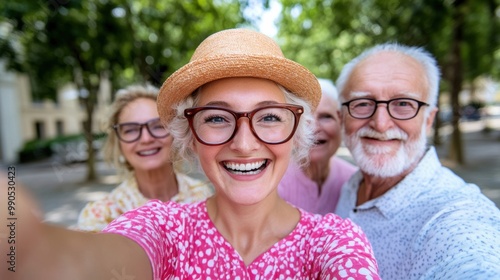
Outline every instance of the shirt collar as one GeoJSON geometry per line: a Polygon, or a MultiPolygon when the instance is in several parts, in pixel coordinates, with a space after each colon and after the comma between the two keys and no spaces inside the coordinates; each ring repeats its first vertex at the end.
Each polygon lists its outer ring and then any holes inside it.
{"type": "MultiPolygon", "coordinates": [[[[358,210],[367,210],[373,207],[377,208],[386,218],[390,219],[399,213],[400,209],[404,208],[415,200],[423,192],[432,187],[431,181],[435,172],[441,167],[437,154],[434,147],[430,147],[420,161],[415,169],[383,195],[377,198],[371,200],[357,207],[358,210]]],[[[359,189],[359,184],[357,184],[357,188],[355,194],[357,194],[357,189],[359,189]]],[[[360,183],[362,178],[358,179],[360,183]]]]}

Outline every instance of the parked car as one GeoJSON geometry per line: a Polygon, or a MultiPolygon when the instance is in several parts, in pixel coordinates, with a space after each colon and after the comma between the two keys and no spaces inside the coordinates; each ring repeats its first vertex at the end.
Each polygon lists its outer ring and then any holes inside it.
{"type": "Polygon", "coordinates": [[[461,108],[461,116],[463,120],[476,121],[481,119],[483,117],[482,116],[480,108],[472,105],[467,105],[461,108]]]}
{"type": "Polygon", "coordinates": [[[483,109],[483,114],[485,118],[500,118],[500,103],[494,103],[492,104],[486,105],[483,109]]]}
{"type": "MultiPolygon", "coordinates": [[[[66,164],[71,163],[84,162],[87,160],[88,154],[87,143],[81,139],[76,141],[67,142],[63,143],[59,143],[52,145],[53,155],[58,162],[66,164]]],[[[96,159],[101,161],[102,157],[101,148],[103,144],[103,140],[99,139],[93,140],[93,147],[96,154],[96,159]]]]}

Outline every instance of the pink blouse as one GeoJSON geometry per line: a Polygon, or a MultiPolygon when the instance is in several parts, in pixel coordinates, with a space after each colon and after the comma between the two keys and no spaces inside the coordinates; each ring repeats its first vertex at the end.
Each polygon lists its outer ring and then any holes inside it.
{"type": "Polygon", "coordinates": [[[173,202],[164,202],[153,200],[140,208],[127,212],[107,226],[103,232],[120,234],[134,240],[146,251],[152,266],[154,279],[309,279],[340,279],[352,277],[356,279],[379,279],[377,266],[371,246],[361,229],[349,220],[344,220],[334,214],[328,214],[324,216],[314,215],[301,210],[301,218],[295,229],[287,236],[275,244],[246,267],[239,253],[222,236],[209,218],[205,201],[192,204],[180,204],[173,202]]]}
{"type": "Polygon", "coordinates": [[[321,187],[321,193],[317,183],[308,177],[297,164],[291,163],[290,164],[278,187],[278,193],[282,198],[297,207],[309,212],[319,214],[334,213],[336,208],[342,186],[357,170],[357,167],[340,157],[335,156],[330,159],[330,170],[327,178],[321,187]]]}

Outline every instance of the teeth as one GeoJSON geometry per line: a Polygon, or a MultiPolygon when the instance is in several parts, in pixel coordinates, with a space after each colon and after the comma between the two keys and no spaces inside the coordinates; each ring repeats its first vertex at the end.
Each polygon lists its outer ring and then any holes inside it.
{"type": "Polygon", "coordinates": [[[234,171],[246,172],[255,171],[262,167],[266,162],[266,160],[262,160],[262,161],[251,163],[242,164],[234,163],[224,163],[224,164],[226,168],[231,170],[234,171]]]}
{"type": "Polygon", "coordinates": [[[147,156],[150,155],[155,154],[159,149],[152,149],[154,150],[142,151],[138,153],[141,155],[147,156]]]}

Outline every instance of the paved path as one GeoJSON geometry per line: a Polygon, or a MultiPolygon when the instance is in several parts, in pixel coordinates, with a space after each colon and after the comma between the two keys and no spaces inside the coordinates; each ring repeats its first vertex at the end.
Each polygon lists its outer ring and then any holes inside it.
{"type": "MultiPolygon", "coordinates": [[[[114,170],[100,161],[96,167],[100,178],[99,182],[90,184],[83,183],[86,173],[86,169],[84,164],[63,165],[55,160],[49,160],[39,163],[15,165],[18,180],[28,187],[39,201],[44,212],[46,221],[66,226],[71,225],[75,223],[79,212],[87,202],[101,198],[119,183],[114,170]]],[[[482,132],[485,123],[476,122],[463,124],[463,132],[465,157],[467,161],[464,166],[454,166],[446,159],[448,154],[446,143],[436,148],[444,165],[448,166],[467,181],[478,184],[484,193],[500,207],[500,124],[497,129],[487,134],[482,132]]],[[[340,148],[338,153],[345,158],[350,156],[345,148],[340,148]]],[[[448,138],[445,129],[444,137],[448,138]]]]}
{"type": "Polygon", "coordinates": [[[100,162],[95,166],[99,176],[98,182],[92,183],[82,183],[86,177],[86,167],[84,163],[79,163],[68,165],[61,164],[54,160],[49,160],[43,162],[19,165],[15,165],[18,180],[28,188],[39,202],[42,209],[45,214],[46,221],[67,226],[72,225],[76,222],[79,212],[87,202],[99,199],[104,196],[116,186],[119,181],[115,174],[115,170],[106,164],[100,162]]]}
{"type": "Polygon", "coordinates": [[[500,206],[500,119],[497,119],[489,126],[495,129],[489,132],[484,132],[485,123],[481,122],[462,123],[465,164],[460,166],[455,165],[448,160],[449,150],[449,138],[441,145],[437,149],[438,154],[443,164],[451,169],[457,174],[462,177],[465,181],[477,184],[481,189],[484,194],[494,201],[498,208],[500,206]]]}

